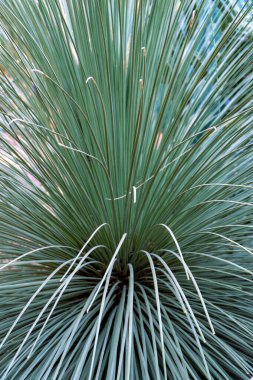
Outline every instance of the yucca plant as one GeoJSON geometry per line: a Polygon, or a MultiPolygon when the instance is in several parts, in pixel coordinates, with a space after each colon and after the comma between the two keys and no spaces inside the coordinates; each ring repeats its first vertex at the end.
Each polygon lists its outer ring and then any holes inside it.
{"type": "Polygon", "coordinates": [[[239,9],[237,0],[89,0],[0,0],[1,49],[0,60],[1,189],[0,220],[0,380],[147,380],[249,379],[253,372],[253,270],[252,223],[253,159],[252,155],[253,119],[253,71],[252,0],[239,9]]]}

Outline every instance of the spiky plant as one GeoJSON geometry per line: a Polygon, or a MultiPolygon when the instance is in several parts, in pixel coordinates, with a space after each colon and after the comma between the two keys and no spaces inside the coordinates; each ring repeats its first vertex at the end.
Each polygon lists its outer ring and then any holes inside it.
{"type": "Polygon", "coordinates": [[[0,236],[0,380],[153,380],[248,379],[253,373],[253,289],[252,206],[253,176],[252,141],[253,75],[252,2],[248,0],[240,11],[235,0],[128,0],[66,0],[0,0],[1,49],[0,106],[1,113],[0,236]]]}

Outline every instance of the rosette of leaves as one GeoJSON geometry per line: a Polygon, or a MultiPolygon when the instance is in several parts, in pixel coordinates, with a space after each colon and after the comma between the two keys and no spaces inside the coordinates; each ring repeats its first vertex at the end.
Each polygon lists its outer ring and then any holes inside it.
{"type": "Polygon", "coordinates": [[[168,1],[156,0],[121,1],[49,0],[0,0],[1,37],[0,118],[1,133],[0,156],[0,380],[79,380],[248,379],[252,374],[253,315],[252,182],[253,169],[252,148],[253,47],[250,29],[252,3],[248,1],[242,9],[230,14],[225,2],[201,0],[168,1]]]}

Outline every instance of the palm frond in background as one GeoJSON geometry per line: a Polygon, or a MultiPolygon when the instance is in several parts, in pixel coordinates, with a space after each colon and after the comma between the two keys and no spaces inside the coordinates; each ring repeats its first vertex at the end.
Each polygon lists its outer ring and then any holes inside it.
{"type": "Polygon", "coordinates": [[[28,0],[0,0],[1,39],[0,116],[1,133],[0,216],[0,380],[48,379],[52,380],[203,379],[248,379],[253,373],[253,314],[252,181],[253,167],[252,153],[253,63],[252,3],[226,0],[144,0],[140,1],[28,0]]]}

